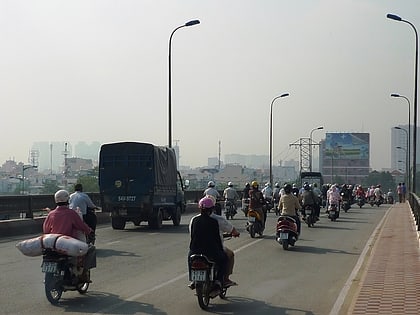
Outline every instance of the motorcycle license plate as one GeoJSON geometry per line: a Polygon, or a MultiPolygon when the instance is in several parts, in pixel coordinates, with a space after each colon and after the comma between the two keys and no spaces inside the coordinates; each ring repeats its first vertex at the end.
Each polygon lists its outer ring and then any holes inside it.
{"type": "Polygon", "coordinates": [[[47,261],[42,263],[42,272],[47,273],[53,273],[57,271],[57,265],[59,265],[55,262],[51,262],[47,261]]]}
{"type": "Polygon", "coordinates": [[[287,233],[280,233],[279,237],[281,237],[279,238],[283,240],[284,239],[288,239],[289,234],[287,233]]]}
{"type": "Polygon", "coordinates": [[[206,270],[192,270],[191,273],[191,280],[194,281],[205,281],[206,279],[206,270]]]}
{"type": "Polygon", "coordinates": [[[255,217],[250,216],[252,217],[248,217],[248,221],[251,222],[255,222],[255,217]]]}

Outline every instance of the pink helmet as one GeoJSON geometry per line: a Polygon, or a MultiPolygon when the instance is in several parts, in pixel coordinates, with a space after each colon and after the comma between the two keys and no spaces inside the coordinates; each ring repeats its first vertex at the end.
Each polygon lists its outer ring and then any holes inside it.
{"type": "Polygon", "coordinates": [[[199,209],[209,209],[214,207],[215,205],[215,203],[213,199],[206,196],[200,200],[198,205],[199,209]]]}

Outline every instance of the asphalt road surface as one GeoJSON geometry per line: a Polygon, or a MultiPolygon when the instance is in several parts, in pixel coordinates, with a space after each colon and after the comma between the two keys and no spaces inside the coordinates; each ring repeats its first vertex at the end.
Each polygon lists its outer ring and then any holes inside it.
{"type": "MultiPolygon", "coordinates": [[[[202,314],[193,291],[188,288],[187,265],[187,254],[189,242],[188,223],[193,214],[187,214],[182,217],[181,225],[175,228],[170,221],[166,222],[161,230],[150,230],[145,222],[138,227],[128,223],[124,231],[114,230],[108,225],[99,226],[97,230],[97,268],[92,270],[92,283],[86,296],[74,291],[64,292],[58,306],[51,305],[45,297],[41,267],[41,257],[26,257],[15,248],[16,242],[38,235],[0,239],[0,296],[1,314],[194,314],[202,314]]],[[[285,252],[274,238],[276,217],[273,212],[269,213],[264,237],[252,239],[245,229],[246,219],[240,210],[232,222],[241,233],[239,238],[227,240],[225,244],[235,252],[235,268],[232,277],[239,285],[228,290],[226,299],[215,298],[210,301],[209,312],[217,314],[317,314],[324,315],[330,313],[357,263],[362,252],[387,210],[388,206],[373,207],[366,205],[361,209],[354,204],[347,214],[342,212],[337,222],[328,221],[323,209],[321,219],[312,229],[302,224],[302,235],[294,247],[285,252]]],[[[347,300],[352,300],[350,290],[347,300]]]]}

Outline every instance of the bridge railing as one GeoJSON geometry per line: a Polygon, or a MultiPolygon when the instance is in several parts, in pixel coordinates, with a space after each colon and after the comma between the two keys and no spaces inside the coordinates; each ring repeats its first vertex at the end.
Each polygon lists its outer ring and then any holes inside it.
{"type": "Polygon", "coordinates": [[[420,231],[420,198],[416,195],[410,192],[408,200],[410,204],[412,210],[413,216],[414,216],[417,228],[417,231],[420,231]]]}
{"type": "MultiPolygon", "coordinates": [[[[4,196],[0,196],[0,220],[5,220],[23,218],[32,218],[45,215],[48,213],[43,209],[48,208],[53,209],[55,206],[54,198],[53,194],[47,194],[43,195],[26,195],[4,196]]],[[[194,190],[185,190],[185,198],[188,203],[197,203],[203,194],[203,190],[198,191],[194,190]]],[[[101,206],[100,193],[87,193],[96,205],[101,206]]],[[[237,193],[241,196],[241,191],[237,193]]],[[[222,194],[222,190],[218,193],[222,194]]]]}

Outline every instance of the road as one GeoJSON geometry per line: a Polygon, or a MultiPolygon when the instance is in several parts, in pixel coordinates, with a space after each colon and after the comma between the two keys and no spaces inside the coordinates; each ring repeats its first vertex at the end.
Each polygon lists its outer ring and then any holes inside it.
{"type": "MultiPolygon", "coordinates": [[[[193,214],[183,215],[180,227],[174,227],[168,221],[160,231],[150,230],[145,224],[137,227],[129,223],[124,231],[113,230],[109,225],[99,226],[97,232],[97,268],[92,270],[92,283],[86,296],[73,291],[63,293],[59,306],[52,306],[45,298],[42,273],[40,269],[41,257],[26,257],[15,248],[16,242],[30,237],[0,238],[0,273],[1,281],[0,296],[1,314],[193,314],[202,314],[193,291],[188,288],[186,255],[189,242],[188,223],[193,214]]],[[[251,239],[245,229],[246,219],[240,211],[232,221],[242,234],[239,238],[227,240],[226,245],[235,251],[235,269],[232,279],[240,284],[228,290],[226,301],[219,298],[211,300],[210,312],[218,314],[329,314],[355,266],[368,241],[386,212],[389,206],[372,207],[366,204],[361,210],[354,204],[347,214],[342,212],[337,222],[328,221],[324,213],[313,229],[302,224],[302,236],[294,247],[285,252],[274,239],[276,216],[271,212],[268,216],[264,238],[251,239]]]]}

